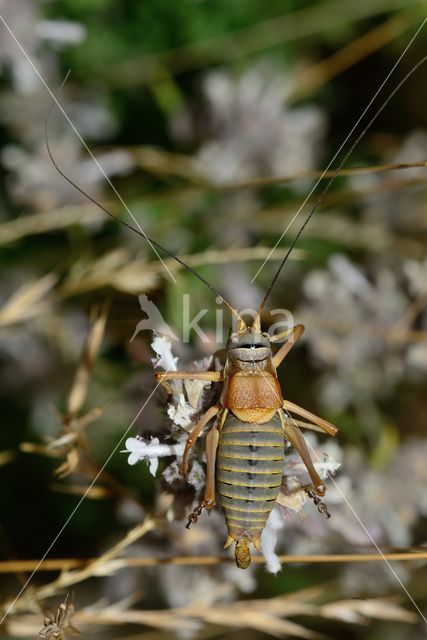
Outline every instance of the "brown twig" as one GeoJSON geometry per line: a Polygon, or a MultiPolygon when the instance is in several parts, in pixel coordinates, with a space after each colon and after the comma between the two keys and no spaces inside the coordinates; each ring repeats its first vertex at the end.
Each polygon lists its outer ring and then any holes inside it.
{"type": "MultiPolygon", "coordinates": [[[[145,197],[147,201],[163,199],[176,199],[180,193],[209,190],[227,191],[281,184],[287,184],[304,180],[315,180],[321,178],[328,179],[334,175],[333,169],[324,173],[320,170],[308,171],[286,176],[260,177],[238,182],[223,184],[211,183],[199,174],[195,164],[191,157],[184,156],[149,148],[131,149],[139,164],[144,170],[152,172],[156,175],[173,176],[184,178],[193,184],[189,188],[169,190],[166,194],[156,192],[145,197]]],[[[105,220],[105,214],[91,205],[85,204],[45,211],[17,218],[0,225],[0,245],[6,245],[30,236],[42,234],[76,225],[100,224],[105,220]]],[[[408,163],[391,163],[344,168],[340,172],[340,176],[346,177],[376,173],[383,173],[420,168],[427,168],[427,160],[408,163]]],[[[395,183],[395,188],[404,187],[412,182],[402,181],[395,183]]],[[[102,201],[106,208],[117,209],[117,204],[102,201]]],[[[359,191],[363,196],[370,192],[359,191]]]]}
{"type": "MultiPolygon", "coordinates": [[[[103,557],[99,559],[75,559],[71,558],[57,559],[47,559],[38,567],[38,572],[61,571],[68,571],[72,569],[79,569],[83,570],[87,567],[92,567],[94,563],[103,564],[106,571],[117,570],[125,567],[136,568],[164,565],[199,566],[208,566],[235,562],[231,556],[166,556],[162,557],[129,557],[116,560],[109,567],[107,559],[103,557]]],[[[280,562],[287,564],[301,564],[358,563],[388,561],[412,561],[427,560],[427,552],[412,551],[408,552],[349,554],[323,554],[279,555],[280,562]]],[[[21,560],[17,561],[0,561],[0,573],[12,573],[18,571],[32,571],[38,564],[38,560],[21,560]]],[[[251,559],[254,564],[263,564],[266,560],[261,556],[256,556],[251,559]]]]}
{"type": "MultiPolygon", "coordinates": [[[[356,624],[365,624],[371,619],[380,619],[398,622],[413,623],[417,622],[417,615],[405,609],[393,598],[333,599],[330,591],[315,587],[271,598],[224,602],[218,601],[221,591],[211,600],[206,601],[200,597],[181,607],[151,610],[137,609],[126,609],[123,602],[108,605],[102,603],[76,611],[73,620],[81,627],[129,624],[146,626],[169,632],[197,630],[197,637],[204,637],[199,635],[200,623],[218,629],[252,629],[276,637],[290,636],[311,640],[326,640],[323,635],[290,619],[295,617],[310,616],[356,624]]],[[[37,623],[37,617],[30,614],[14,616],[9,625],[9,635],[29,635],[37,623]]]]}
{"type": "MultiPolygon", "coordinates": [[[[329,179],[334,176],[336,171],[332,169],[327,171],[317,170],[311,170],[289,175],[261,177],[256,177],[241,181],[220,183],[210,180],[198,170],[197,161],[190,156],[168,152],[148,147],[130,148],[129,152],[133,154],[137,163],[140,167],[156,176],[168,176],[182,178],[194,184],[195,189],[211,190],[224,192],[248,188],[264,187],[301,181],[306,180],[329,179]]],[[[408,163],[385,163],[340,169],[340,177],[347,177],[372,173],[386,173],[392,171],[399,171],[427,167],[427,160],[408,163]]]]}
{"type": "Polygon", "coordinates": [[[311,93],[328,82],[341,73],[356,64],[394,39],[407,30],[411,23],[419,20],[418,13],[411,10],[393,15],[382,23],[353,41],[348,45],[340,49],[329,57],[301,72],[298,75],[298,81],[292,99],[298,99],[311,93]]]}
{"type": "MultiPolygon", "coordinates": [[[[163,266],[158,260],[143,264],[145,269],[141,269],[142,259],[131,259],[125,251],[114,251],[91,263],[85,268],[76,269],[63,284],[60,293],[64,298],[105,287],[112,287],[118,290],[133,294],[154,289],[163,273],[163,266]]],[[[200,253],[181,256],[183,260],[191,267],[203,266],[209,264],[224,264],[232,262],[246,262],[250,260],[262,260],[270,254],[272,248],[266,247],[234,247],[224,251],[214,250],[208,250],[200,253]]],[[[162,262],[172,272],[180,271],[181,266],[171,259],[166,259],[162,262]]],[[[305,254],[300,250],[295,250],[292,255],[292,259],[301,260],[305,254]]],[[[276,261],[282,258],[287,249],[277,249],[274,255],[276,261]]]]}
{"type": "MultiPolygon", "coordinates": [[[[147,516],[144,521],[132,529],[114,545],[98,557],[85,562],[77,567],[71,563],[67,566],[67,561],[59,568],[61,572],[57,578],[47,584],[25,592],[20,598],[15,601],[3,603],[4,610],[8,611],[13,606],[13,612],[26,610],[30,604],[49,598],[72,586],[95,576],[104,576],[121,568],[122,559],[118,559],[119,555],[129,546],[157,527],[158,521],[147,516]]],[[[41,570],[45,562],[53,562],[53,560],[33,563],[33,572],[41,570]]]]}

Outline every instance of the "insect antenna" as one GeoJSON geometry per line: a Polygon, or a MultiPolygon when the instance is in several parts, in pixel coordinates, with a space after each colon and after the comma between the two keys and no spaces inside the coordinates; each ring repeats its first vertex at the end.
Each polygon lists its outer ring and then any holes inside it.
{"type": "Polygon", "coordinates": [[[412,75],[417,71],[420,66],[426,62],[427,56],[425,56],[420,60],[414,66],[403,78],[385,99],[383,103],[374,114],[367,124],[353,142],[324,188],[299,229],[274,275],[272,280],[259,307],[257,315],[259,317],[284,266],[298,241],[314,214],[318,209],[328,192],[332,184],[357,145],[365,135],[375,121],[394,96],[412,75]]]}
{"type": "Polygon", "coordinates": [[[72,186],[91,202],[97,206],[109,216],[125,227],[131,230],[143,238],[149,243],[177,262],[200,281],[213,293],[222,301],[236,318],[240,323],[241,319],[239,314],[223,296],[201,275],[180,258],[151,238],[146,235],[144,231],[136,228],[119,217],[110,211],[69,177],[59,166],[53,155],[50,145],[48,135],[48,125],[52,107],[45,121],[45,142],[48,154],[51,161],[57,172],[72,186]]]}

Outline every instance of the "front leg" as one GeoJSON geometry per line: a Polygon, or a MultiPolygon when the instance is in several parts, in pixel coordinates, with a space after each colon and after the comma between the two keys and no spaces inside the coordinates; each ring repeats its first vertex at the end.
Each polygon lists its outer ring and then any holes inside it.
{"type": "MultiPolygon", "coordinates": [[[[292,331],[292,336],[284,343],[273,357],[272,361],[275,368],[279,366],[296,342],[300,339],[304,332],[305,328],[303,324],[299,324],[294,327],[289,332],[292,331]]],[[[288,335],[288,331],[284,334],[288,335]]],[[[279,336],[276,337],[279,338],[279,336]]]]}
{"type": "Polygon", "coordinates": [[[155,379],[160,382],[167,380],[182,380],[186,379],[195,380],[209,381],[214,382],[221,382],[223,378],[222,372],[208,371],[168,371],[166,372],[159,372],[155,374],[155,379]]]}

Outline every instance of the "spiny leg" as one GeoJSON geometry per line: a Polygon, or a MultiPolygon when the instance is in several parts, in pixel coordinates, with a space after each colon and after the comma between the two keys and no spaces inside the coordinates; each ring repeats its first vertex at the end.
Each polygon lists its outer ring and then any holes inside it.
{"type": "Polygon", "coordinates": [[[210,420],[217,414],[220,409],[219,405],[213,405],[202,415],[198,422],[195,426],[190,432],[186,442],[180,469],[182,477],[185,477],[188,471],[188,457],[190,449],[192,448],[203,429],[210,420]]]}
{"type": "Polygon", "coordinates": [[[283,411],[280,411],[284,434],[287,440],[289,440],[300,456],[307,469],[314,486],[314,490],[317,495],[323,496],[326,490],[324,484],[317,473],[315,469],[303,435],[297,426],[284,421],[283,411]]]}
{"type": "Polygon", "coordinates": [[[329,422],[319,417],[305,409],[285,399],[283,406],[284,409],[291,412],[296,414],[309,420],[321,428],[323,431],[332,436],[335,436],[339,429],[329,422]]]}
{"type": "Polygon", "coordinates": [[[314,503],[317,507],[319,512],[329,518],[330,516],[327,506],[319,497],[325,495],[326,489],[315,469],[304,438],[297,425],[286,421],[284,414],[280,412],[285,437],[290,441],[299,454],[308,471],[314,486],[310,485],[306,485],[303,487],[308,497],[312,499],[314,503]]]}
{"type": "Polygon", "coordinates": [[[215,505],[215,492],[216,460],[217,451],[219,439],[219,431],[216,426],[208,432],[206,439],[206,461],[207,465],[206,478],[206,483],[203,501],[205,508],[212,509],[215,505]]]}
{"type": "Polygon", "coordinates": [[[270,342],[273,343],[278,342],[290,336],[290,334],[294,332],[295,326],[299,325],[295,325],[277,334],[273,334],[270,338],[270,342]]]}
{"type": "Polygon", "coordinates": [[[324,429],[314,424],[304,421],[292,418],[293,417],[284,416],[284,421],[286,425],[288,424],[292,424],[297,426],[298,428],[303,429],[309,429],[320,433],[324,433],[324,429]]]}
{"type": "MultiPolygon", "coordinates": [[[[292,337],[288,341],[284,343],[273,357],[273,365],[277,368],[281,363],[292,348],[299,339],[300,339],[304,332],[305,328],[303,324],[298,324],[292,328],[292,337]]],[[[276,338],[278,340],[281,334],[280,333],[276,338]]],[[[287,335],[287,332],[284,333],[287,335]]]]}
{"type": "Polygon", "coordinates": [[[155,374],[155,379],[161,382],[167,380],[182,380],[186,379],[195,380],[209,381],[214,382],[219,382],[223,380],[223,375],[221,371],[202,371],[204,372],[196,371],[169,371],[165,372],[159,372],[155,374]]]}
{"type": "Polygon", "coordinates": [[[170,380],[197,380],[211,382],[219,382],[223,381],[223,376],[222,371],[202,371],[204,372],[196,371],[168,371],[166,372],[159,372],[154,375],[155,379],[166,388],[169,394],[172,396],[173,390],[167,381],[170,380]]]}
{"type": "Polygon", "coordinates": [[[310,485],[305,485],[303,488],[308,497],[312,499],[314,503],[317,507],[319,513],[323,514],[328,520],[331,516],[328,510],[327,504],[321,501],[321,500],[310,485]]]}
{"type": "Polygon", "coordinates": [[[198,507],[195,508],[188,518],[188,522],[185,528],[190,528],[191,524],[195,524],[203,509],[211,510],[215,505],[215,481],[216,459],[216,455],[219,439],[219,432],[217,426],[214,426],[208,433],[206,439],[206,459],[207,465],[205,490],[203,499],[198,507]]]}

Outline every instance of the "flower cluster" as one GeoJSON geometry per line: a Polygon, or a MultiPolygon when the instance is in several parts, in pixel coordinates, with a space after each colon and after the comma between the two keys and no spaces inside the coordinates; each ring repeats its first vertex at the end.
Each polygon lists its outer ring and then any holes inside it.
{"type": "Polygon", "coordinates": [[[325,131],[325,119],[323,113],[314,106],[293,108],[286,105],[294,80],[291,74],[278,76],[269,65],[261,64],[236,77],[223,71],[214,71],[207,74],[203,84],[204,105],[202,122],[188,110],[177,114],[172,122],[172,129],[177,137],[187,141],[201,138],[201,143],[195,161],[195,166],[206,178],[219,184],[247,180],[262,176],[283,176],[301,173],[314,167],[325,131]]]}
{"type": "Polygon", "coordinates": [[[304,280],[305,301],[300,305],[296,315],[310,327],[305,338],[315,361],[322,369],[320,388],[320,395],[325,404],[338,411],[351,407],[372,406],[376,399],[387,397],[390,392],[406,376],[427,370],[427,362],[424,358],[426,341],[411,341],[410,329],[420,314],[421,323],[427,326],[427,315],[416,307],[414,317],[411,312],[411,299],[425,295],[426,262],[408,260],[404,265],[403,273],[399,274],[389,267],[377,266],[370,278],[364,270],[343,255],[335,254],[329,261],[327,269],[312,270],[304,280]]]}

